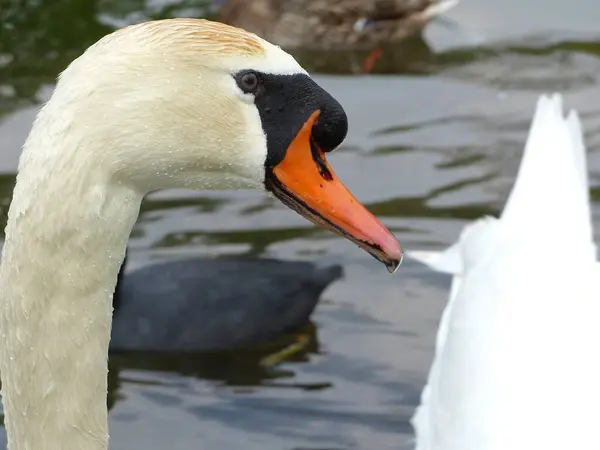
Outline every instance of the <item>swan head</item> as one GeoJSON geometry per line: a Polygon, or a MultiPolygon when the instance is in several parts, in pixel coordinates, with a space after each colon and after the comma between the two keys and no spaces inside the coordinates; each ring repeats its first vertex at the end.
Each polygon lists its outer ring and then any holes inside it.
{"type": "Polygon", "coordinates": [[[68,159],[74,170],[80,170],[85,161],[114,182],[127,185],[143,193],[165,188],[218,189],[254,187],[267,190],[288,206],[313,222],[344,236],[385,264],[392,272],[401,263],[402,252],[395,237],[351,195],[327,163],[326,154],[340,145],[347,133],[347,117],[341,105],[313,80],[289,54],[255,35],[217,22],[191,19],[173,19],[142,23],[119,30],[101,39],[76,60],[61,74],[53,97],[40,114],[37,121],[53,120],[53,131],[68,131],[69,143],[60,147],[71,153],[68,159]]]}

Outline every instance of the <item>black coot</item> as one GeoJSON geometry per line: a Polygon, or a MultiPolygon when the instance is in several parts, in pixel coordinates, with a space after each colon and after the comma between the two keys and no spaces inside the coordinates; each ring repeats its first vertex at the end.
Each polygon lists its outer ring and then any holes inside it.
{"type": "Polygon", "coordinates": [[[222,350],[250,346],[268,341],[284,333],[293,332],[306,324],[326,287],[343,274],[341,266],[318,267],[308,262],[294,262],[266,259],[239,258],[235,259],[192,259],[158,263],[124,274],[122,266],[114,298],[114,314],[110,347],[111,351],[144,351],[169,352],[222,350]]]}

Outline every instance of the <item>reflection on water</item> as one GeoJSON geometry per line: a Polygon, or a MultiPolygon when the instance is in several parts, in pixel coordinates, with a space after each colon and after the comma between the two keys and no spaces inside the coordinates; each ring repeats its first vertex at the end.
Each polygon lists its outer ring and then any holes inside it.
{"type": "MultiPolygon", "coordinates": [[[[275,341],[248,349],[242,349],[234,351],[192,354],[187,353],[162,355],[138,353],[114,354],[111,358],[111,362],[116,372],[128,369],[139,371],[177,372],[183,375],[214,381],[227,386],[248,387],[260,385],[278,387],[294,387],[309,390],[325,389],[330,385],[326,383],[294,383],[294,371],[264,363],[273,352],[285,347],[293,342],[293,336],[282,336],[275,341]]],[[[301,332],[309,338],[308,343],[285,359],[290,362],[309,362],[311,354],[319,354],[319,346],[315,325],[311,323],[301,332]]],[[[122,381],[136,382],[133,378],[117,377],[122,381]]]]}
{"type": "MultiPolygon", "coordinates": [[[[200,254],[216,256],[244,254],[344,265],[345,277],[328,288],[307,329],[310,344],[275,367],[264,367],[259,361],[290,343],[291,335],[263,347],[218,354],[185,355],[119,354],[111,357],[109,406],[113,449],[190,448],[268,450],[397,449],[409,442],[412,432],[408,423],[428,369],[437,322],[446,297],[448,280],[406,260],[398,273],[390,277],[383,267],[347,242],[313,226],[261,192],[203,192],[172,191],[153,193],[146,198],[131,240],[131,262],[134,267],[158,260],[200,254]]],[[[558,32],[554,19],[563,2],[535,0],[548,18],[538,15],[528,27],[513,18],[527,15],[522,2],[471,1],[451,12],[458,24],[443,31],[454,35],[452,41],[471,45],[435,52],[444,42],[426,39],[435,29],[398,46],[386,47],[374,71],[388,76],[338,76],[354,72],[363,54],[297,54],[298,59],[311,69],[338,75],[316,75],[317,81],[339,99],[348,112],[351,128],[346,142],[329,158],[338,175],[397,235],[405,248],[440,248],[453,242],[462,226],[471,219],[499,212],[513,181],[536,98],[544,90],[563,90],[566,104],[581,111],[589,150],[594,218],[600,218],[600,89],[600,41],[590,33],[588,9],[570,3],[571,15],[562,14],[558,32]],[[499,19],[504,34],[496,32],[499,19]]],[[[200,0],[101,0],[95,1],[57,0],[50,2],[29,0],[0,6],[0,173],[0,223],[4,223],[12,189],[18,152],[34,117],[37,102],[47,100],[55,76],[87,46],[115,27],[152,18],[211,14],[211,3],[200,0]]]]}

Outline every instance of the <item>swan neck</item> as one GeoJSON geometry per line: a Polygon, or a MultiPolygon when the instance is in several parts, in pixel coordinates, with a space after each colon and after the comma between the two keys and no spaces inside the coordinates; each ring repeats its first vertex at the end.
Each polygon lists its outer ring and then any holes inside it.
{"type": "Polygon", "coordinates": [[[0,326],[2,341],[0,348],[0,371],[9,450],[41,449],[54,450],[70,448],[82,450],[105,450],[108,445],[107,406],[107,360],[112,314],[112,297],[129,235],[138,215],[142,194],[129,187],[115,183],[101,165],[76,161],[61,148],[65,140],[36,139],[35,126],[21,156],[20,168],[9,213],[0,271],[0,326]]]}

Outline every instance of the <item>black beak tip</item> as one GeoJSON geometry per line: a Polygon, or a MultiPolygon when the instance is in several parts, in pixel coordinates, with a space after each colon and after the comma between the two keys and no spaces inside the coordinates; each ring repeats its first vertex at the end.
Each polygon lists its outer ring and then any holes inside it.
{"type": "Polygon", "coordinates": [[[388,260],[390,261],[384,263],[389,273],[392,274],[396,272],[399,267],[402,263],[403,259],[403,255],[399,260],[388,260]]]}
{"type": "Polygon", "coordinates": [[[401,253],[399,258],[392,258],[382,252],[381,248],[377,247],[373,248],[368,248],[362,247],[372,256],[380,262],[386,266],[387,271],[391,274],[395,273],[403,262],[404,255],[401,253]]]}

